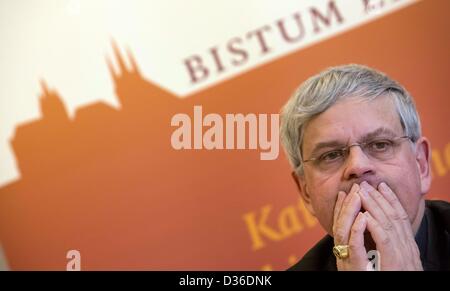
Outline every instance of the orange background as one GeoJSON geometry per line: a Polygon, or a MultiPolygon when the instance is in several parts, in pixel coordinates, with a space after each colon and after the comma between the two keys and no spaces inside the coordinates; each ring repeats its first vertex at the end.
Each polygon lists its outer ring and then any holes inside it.
{"type": "MultiPolygon", "coordinates": [[[[185,270],[284,270],[299,258],[325,234],[302,206],[290,175],[290,169],[281,147],[279,159],[272,161],[260,161],[259,151],[243,150],[206,150],[178,151],[171,149],[170,138],[174,128],[170,126],[171,117],[178,112],[192,115],[193,105],[202,105],[204,114],[217,113],[223,116],[228,113],[277,113],[296,87],[308,77],[329,66],[347,63],[361,63],[382,70],[404,85],[415,98],[425,134],[432,141],[434,184],[428,198],[449,200],[450,141],[449,124],[450,102],[448,97],[450,68],[448,53],[450,49],[449,21],[450,2],[445,0],[420,2],[370,23],[279,59],[181,100],[149,82],[139,71],[139,59],[131,70],[123,67],[120,73],[113,74],[117,96],[122,106],[120,111],[101,102],[78,109],[74,120],[67,117],[62,99],[55,90],[44,86],[40,102],[43,115],[40,120],[18,126],[11,142],[21,174],[21,179],[0,189],[0,239],[11,270],[46,269],[65,270],[67,250],[80,250],[82,270],[112,269],[185,270]],[[267,219],[265,223],[274,233],[260,233],[260,246],[255,248],[248,221],[252,219],[258,223],[265,214],[267,219]]],[[[131,58],[116,51],[117,60],[131,58]]]]}

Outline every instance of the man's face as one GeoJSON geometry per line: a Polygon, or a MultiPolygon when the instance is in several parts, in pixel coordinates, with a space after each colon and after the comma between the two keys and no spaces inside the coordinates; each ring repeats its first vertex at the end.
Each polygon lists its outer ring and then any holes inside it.
{"type": "MultiPolygon", "coordinates": [[[[377,189],[379,183],[384,182],[394,191],[410,218],[411,222],[415,220],[422,197],[428,191],[430,179],[421,174],[421,165],[416,150],[408,139],[403,139],[392,158],[382,161],[367,156],[358,145],[351,147],[348,156],[340,167],[331,171],[320,169],[312,162],[304,163],[304,175],[298,178],[303,198],[309,210],[316,216],[323,227],[328,233],[332,235],[333,214],[338,191],[342,190],[348,193],[354,183],[359,184],[364,180],[377,189]]],[[[343,99],[309,122],[305,129],[302,149],[303,159],[306,160],[336,148],[336,145],[318,149],[318,144],[332,143],[344,146],[378,138],[392,138],[405,136],[393,101],[387,95],[369,101],[353,97],[343,99]]],[[[417,143],[423,143],[422,138],[417,143]]]]}

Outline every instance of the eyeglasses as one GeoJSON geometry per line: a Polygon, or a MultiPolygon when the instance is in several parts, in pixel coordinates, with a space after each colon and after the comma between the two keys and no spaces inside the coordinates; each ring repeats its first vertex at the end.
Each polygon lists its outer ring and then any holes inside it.
{"type": "Polygon", "coordinates": [[[337,169],[343,165],[349,155],[350,147],[359,146],[367,157],[380,161],[385,161],[393,158],[401,142],[407,139],[413,141],[409,136],[402,136],[391,139],[387,138],[379,138],[363,143],[354,143],[347,146],[330,150],[317,156],[303,161],[304,163],[308,162],[312,162],[314,166],[321,171],[329,171],[337,169]]]}

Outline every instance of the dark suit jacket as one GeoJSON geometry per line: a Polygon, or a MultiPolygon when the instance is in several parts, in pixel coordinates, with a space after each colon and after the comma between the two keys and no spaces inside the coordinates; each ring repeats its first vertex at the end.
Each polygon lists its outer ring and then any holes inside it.
{"type": "MultiPolygon", "coordinates": [[[[427,200],[426,205],[425,214],[418,232],[416,236],[416,241],[418,244],[421,255],[421,259],[424,270],[450,270],[450,203],[443,201],[435,201],[427,200]]],[[[289,271],[330,271],[337,270],[336,259],[332,252],[334,244],[332,236],[327,235],[320,241],[297,263],[290,268],[289,271]]]]}

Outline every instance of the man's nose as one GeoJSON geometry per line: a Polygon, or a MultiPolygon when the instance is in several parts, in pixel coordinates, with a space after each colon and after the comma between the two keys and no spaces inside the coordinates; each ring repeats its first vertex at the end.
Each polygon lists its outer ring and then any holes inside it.
{"type": "Polygon", "coordinates": [[[345,162],[344,169],[344,179],[347,180],[358,179],[363,177],[367,175],[375,174],[375,171],[373,163],[361,148],[360,146],[351,146],[348,152],[348,155],[345,162]]]}

